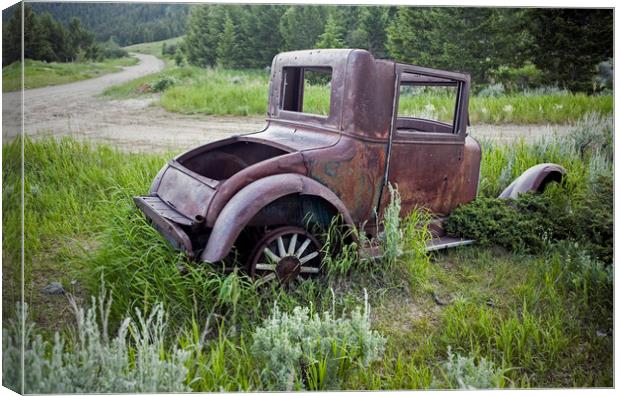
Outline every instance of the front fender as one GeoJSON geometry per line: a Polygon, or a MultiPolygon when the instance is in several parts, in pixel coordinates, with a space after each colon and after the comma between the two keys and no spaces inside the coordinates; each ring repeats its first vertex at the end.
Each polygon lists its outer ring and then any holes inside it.
{"type": "Polygon", "coordinates": [[[531,167],[524,172],[507,187],[497,198],[507,199],[509,198],[516,199],[519,194],[531,191],[536,191],[541,192],[549,181],[560,181],[566,173],[566,169],[559,165],[551,163],[543,163],[531,167]]]}
{"type": "Polygon", "coordinates": [[[273,201],[284,196],[297,193],[304,195],[312,195],[321,197],[337,209],[347,224],[353,226],[353,221],[346,207],[338,197],[327,187],[308,177],[296,174],[288,173],[265,177],[246,186],[233,196],[219,214],[214,225],[205,249],[201,255],[201,261],[216,262],[221,260],[227,256],[237,238],[243,229],[260,210],[273,201]]]}

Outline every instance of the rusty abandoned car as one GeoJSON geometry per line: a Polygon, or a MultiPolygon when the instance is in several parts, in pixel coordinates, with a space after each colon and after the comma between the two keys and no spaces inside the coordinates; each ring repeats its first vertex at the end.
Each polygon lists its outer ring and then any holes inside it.
{"type": "MultiPolygon", "coordinates": [[[[344,49],[298,51],[278,54],[272,62],[266,127],[261,131],[232,137],[204,145],[177,156],[162,168],[154,180],[147,196],[135,197],[136,204],[168,240],[192,259],[213,263],[228,259],[234,252],[245,263],[251,276],[282,281],[301,280],[320,271],[320,236],[313,233],[310,222],[326,228],[336,215],[347,225],[363,228],[371,238],[381,231],[375,225],[389,202],[388,184],[397,185],[401,198],[401,217],[417,206],[425,206],[436,216],[435,237],[428,247],[433,249],[470,242],[444,237],[441,231],[441,221],[458,205],[472,201],[476,196],[480,174],[481,150],[477,141],[467,134],[470,78],[467,74],[437,70],[375,58],[368,51],[344,49]],[[431,114],[408,114],[404,97],[436,91],[451,100],[448,119],[439,119],[431,114]],[[330,91],[324,114],[315,114],[310,104],[312,89],[317,81],[330,91]]],[[[527,171],[501,194],[512,198],[521,192],[541,189],[550,181],[559,180],[565,171],[557,164],[541,164],[527,171]]]]}

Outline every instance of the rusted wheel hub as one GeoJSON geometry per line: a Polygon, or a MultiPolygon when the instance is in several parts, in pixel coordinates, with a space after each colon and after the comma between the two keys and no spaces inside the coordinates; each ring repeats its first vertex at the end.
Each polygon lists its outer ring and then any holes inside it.
{"type": "Polygon", "coordinates": [[[316,275],[320,272],[321,258],[321,246],[315,238],[304,229],[297,227],[280,227],[266,234],[256,245],[248,263],[251,276],[261,283],[277,280],[283,284],[304,281],[307,277],[316,275]]]}
{"type": "Polygon", "coordinates": [[[291,281],[297,277],[300,273],[301,269],[301,264],[299,259],[295,256],[285,256],[277,263],[275,271],[280,282],[286,283],[291,281]]]}

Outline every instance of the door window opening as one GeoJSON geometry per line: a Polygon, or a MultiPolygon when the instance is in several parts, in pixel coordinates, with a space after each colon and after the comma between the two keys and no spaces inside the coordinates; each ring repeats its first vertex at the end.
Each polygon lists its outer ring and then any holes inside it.
{"type": "Polygon", "coordinates": [[[400,82],[396,126],[397,132],[405,132],[458,133],[458,105],[461,86],[460,82],[451,79],[428,76],[414,73],[402,73],[400,82]]]}

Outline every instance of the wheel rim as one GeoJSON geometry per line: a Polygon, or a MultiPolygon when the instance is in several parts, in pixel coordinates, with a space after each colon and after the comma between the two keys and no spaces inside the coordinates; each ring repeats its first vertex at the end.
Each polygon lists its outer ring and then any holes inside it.
{"type": "Polygon", "coordinates": [[[250,260],[250,272],[252,277],[262,284],[272,281],[278,281],[283,284],[288,284],[303,281],[309,277],[319,275],[321,263],[321,246],[316,239],[303,228],[295,227],[281,227],[266,234],[256,245],[250,260]]]}

